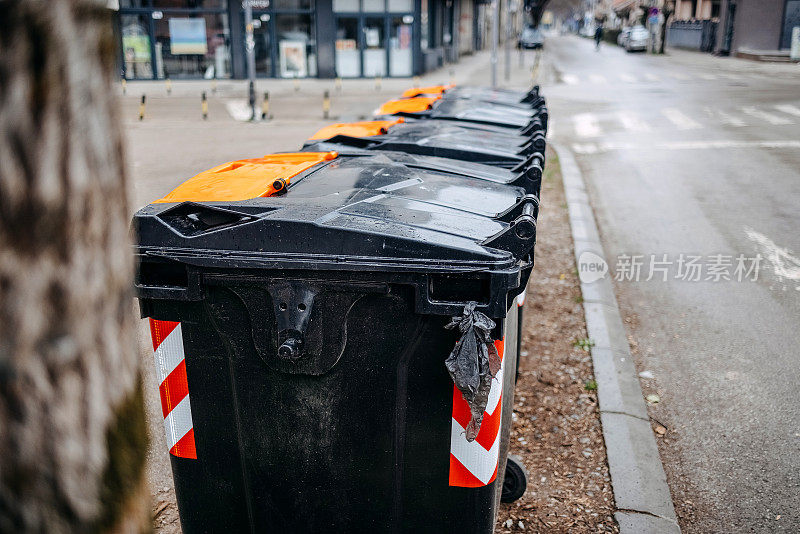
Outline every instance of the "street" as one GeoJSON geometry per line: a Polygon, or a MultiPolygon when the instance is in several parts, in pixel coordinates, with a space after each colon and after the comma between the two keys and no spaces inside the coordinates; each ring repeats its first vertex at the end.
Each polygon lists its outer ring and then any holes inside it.
{"type": "Polygon", "coordinates": [[[800,70],[797,65],[760,63],[674,50],[664,57],[631,53],[605,44],[598,53],[590,41],[571,36],[549,38],[545,47],[543,84],[551,113],[553,143],[574,151],[586,178],[630,340],[645,394],[650,396],[650,417],[668,429],[658,444],[681,525],[686,532],[797,531],[799,527],[800,413],[796,399],[800,367],[797,348],[800,343],[800,231],[800,70]],[[698,272],[686,272],[690,257],[697,257],[698,272]],[[735,272],[740,254],[744,268],[735,272]]]}

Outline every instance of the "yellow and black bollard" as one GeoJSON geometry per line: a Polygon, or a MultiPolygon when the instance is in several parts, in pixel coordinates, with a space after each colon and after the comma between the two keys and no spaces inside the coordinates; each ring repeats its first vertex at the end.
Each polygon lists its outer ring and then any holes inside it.
{"type": "Polygon", "coordinates": [[[325,90],[323,94],[323,103],[322,101],[323,117],[324,119],[328,119],[331,105],[331,100],[329,91],[325,90]]]}
{"type": "Polygon", "coordinates": [[[123,77],[121,81],[122,91],[123,95],[126,95],[127,87],[127,80],[124,78],[123,77]]]}
{"type": "Polygon", "coordinates": [[[342,80],[340,77],[336,77],[335,80],[335,88],[337,93],[341,93],[342,91],[342,80]]]}
{"type": "Polygon", "coordinates": [[[294,90],[295,92],[299,92],[300,90],[300,85],[299,78],[295,73],[294,80],[294,90]]]}
{"type": "Polygon", "coordinates": [[[205,91],[203,91],[201,97],[201,106],[202,116],[204,120],[207,120],[208,116],[208,105],[207,96],[205,91]]]}
{"type": "Polygon", "coordinates": [[[165,81],[165,83],[167,95],[171,95],[172,89],[172,83],[170,78],[166,78],[165,81]]]}
{"type": "Polygon", "coordinates": [[[381,76],[376,76],[375,79],[375,89],[376,91],[380,91],[382,86],[382,81],[381,76]]]}
{"type": "Polygon", "coordinates": [[[139,108],[139,120],[141,121],[143,120],[145,115],[145,110],[146,96],[144,93],[141,98],[141,100],[139,108]]]}
{"type": "Polygon", "coordinates": [[[262,107],[261,120],[270,120],[270,96],[268,91],[265,91],[263,97],[262,103],[262,107]]]}

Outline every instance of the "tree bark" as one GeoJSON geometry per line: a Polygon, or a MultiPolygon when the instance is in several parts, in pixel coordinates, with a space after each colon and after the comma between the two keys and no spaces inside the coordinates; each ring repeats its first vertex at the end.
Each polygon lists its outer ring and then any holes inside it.
{"type": "Polygon", "coordinates": [[[110,14],[102,0],[0,0],[0,532],[137,532],[149,529],[149,500],[144,474],[147,441],[131,301],[132,264],[127,227],[128,216],[123,151],[112,81],[116,54],[110,14]]]}

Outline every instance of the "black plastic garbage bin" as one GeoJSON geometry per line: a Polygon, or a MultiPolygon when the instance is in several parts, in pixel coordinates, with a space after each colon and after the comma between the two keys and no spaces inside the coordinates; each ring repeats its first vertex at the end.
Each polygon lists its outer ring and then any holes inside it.
{"type": "Polygon", "coordinates": [[[136,285],[143,317],[150,319],[164,417],[181,520],[184,532],[492,532],[502,455],[509,431],[517,353],[516,296],[524,288],[532,266],[536,203],[523,188],[479,176],[399,163],[388,154],[357,156],[304,152],[231,162],[202,173],[134,215],[138,267],[136,285]],[[490,336],[503,362],[493,381],[476,440],[466,440],[471,411],[444,366],[461,333],[446,325],[473,307],[495,321],[490,336]]]}
{"type": "Polygon", "coordinates": [[[520,108],[527,109],[536,107],[543,103],[543,98],[539,93],[540,88],[537,84],[525,92],[476,86],[440,85],[408,89],[402,94],[402,98],[407,98],[440,96],[445,99],[464,99],[520,108]]]}
{"type": "Polygon", "coordinates": [[[524,136],[503,132],[463,128],[450,121],[401,119],[387,121],[370,121],[329,125],[316,132],[306,143],[303,150],[316,151],[334,150],[343,153],[366,150],[399,151],[412,154],[436,156],[519,170],[538,165],[540,173],[544,163],[545,137],[541,134],[524,136]]]}
{"type": "Polygon", "coordinates": [[[376,119],[386,119],[399,116],[422,119],[435,119],[487,125],[506,128],[528,134],[538,131],[546,134],[549,114],[544,104],[544,99],[537,99],[537,107],[530,109],[516,108],[473,99],[451,99],[439,97],[416,97],[386,101],[373,112],[376,119]]]}

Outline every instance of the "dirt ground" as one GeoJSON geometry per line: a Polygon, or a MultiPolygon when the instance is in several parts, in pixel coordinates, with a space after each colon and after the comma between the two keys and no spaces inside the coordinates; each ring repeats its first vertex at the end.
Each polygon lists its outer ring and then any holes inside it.
{"type": "Polygon", "coordinates": [[[511,435],[510,452],[522,458],[528,473],[528,489],[523,497],[511,504],[501,504],[496,529],[498,533],[519,532],[617,532],[618,528],[613,518],[613,500],[599,415],[590,353],[581,346],[586,337],[586,328],[560,171],[555,153],[549,151],[543,184],[541,209],[538,223],[535,265],[527,293],[520,364],[520,375],[515,394],[514,426],[511,435]]]}

